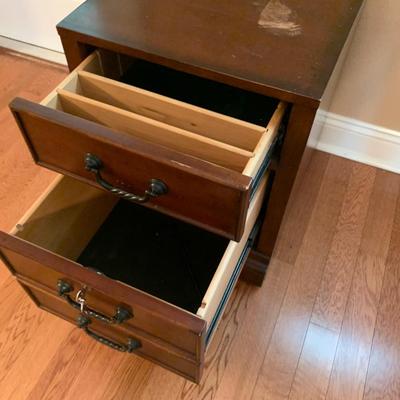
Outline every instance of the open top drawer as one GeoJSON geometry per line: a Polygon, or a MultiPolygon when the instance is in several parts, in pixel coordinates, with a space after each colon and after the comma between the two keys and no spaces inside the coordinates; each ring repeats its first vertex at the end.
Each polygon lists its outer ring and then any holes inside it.
{"type": "Polygon", "coordinates": [[[285,110],[285,104],[251,93],[140,61],[123,59],[117,55],[104,55],[95,51],[49,95],[39,105],[17,97],[10,105],[36,163],[64,174],[101,187],[123,198],[138,202],[231,239],[239,241],[242,235],[250,201],[267,167],[285,110]],[[187,101],[211,108],[219,112],[189,104],[187,101]],[[238,114],[241,119],[231,117],[238,114]]]}

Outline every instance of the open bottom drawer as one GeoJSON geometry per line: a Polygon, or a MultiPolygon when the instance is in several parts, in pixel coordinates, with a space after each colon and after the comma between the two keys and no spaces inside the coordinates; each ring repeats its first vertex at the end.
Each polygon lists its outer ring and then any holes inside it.
{"type": "Polygon", "coordinates": [[[250,202],[269,163],[279,132],[286,105],[259,95],[174,71],[135,60],[125,60],[126,68],[118,55],[103,56],[96,52],[90,56],[40,104],[17,98],[10,105],[33,156],[38,164],[89,183],[99,186],[121,197],[135,201],[238,242],[243,235],[250,202]]]}
{"type": "Polygon", "coordinates": [[[200,378],[206,349],[216,328],[251,246],[251,239],[264,195],[267,177],[263,178],[260,186],[251,203],[243,236],[240,242],[229,241],[214,234],[129,202],[119,200],[112,195],[70,178],[64,177],[56,180],[9,234],[0,232],[0,253],[6,264],[28,291],[39,306],[72,322],[80,312],[80,302],[84,298],[85,315],[90,321],[83,328],[89,333],[99,334],[98,340],[118,350],[131,351],[154,361],[197,382],[200,378]],[[128,347],[131,340],[137,345],[128,347]]]}

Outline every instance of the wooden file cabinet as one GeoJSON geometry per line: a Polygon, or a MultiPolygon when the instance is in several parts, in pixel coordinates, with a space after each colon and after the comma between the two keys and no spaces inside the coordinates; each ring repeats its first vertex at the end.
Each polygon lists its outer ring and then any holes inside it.
{"type": "Polygon", "coordinates": [[[299,168],[316,112],[361,5],[361,0],[331,0],[326,4],[304,0],[250,2],[242,0],[216,2],[209,0],[189,3],[178,1],[121,0],[118,4],[105,0],[89,0],[58,25],[71,73],[62,83],[38,105],[18,97],[10,105],[35,163],[61,173],[10,233],[0,233],[1,257],[38,306],[76,324],[91,337],[115,349],[143,356],[196,382],[200,381],[206,350],[239,277],[261,286],[276,239],[293,183],[299,168]]]}

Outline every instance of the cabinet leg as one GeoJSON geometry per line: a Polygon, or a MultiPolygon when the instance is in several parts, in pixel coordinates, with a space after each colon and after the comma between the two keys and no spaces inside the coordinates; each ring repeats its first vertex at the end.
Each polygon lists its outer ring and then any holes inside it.
{"type": "Polygon", "coordinates": [[[267,269],[269,263],[270,257],[256,251],[252,250],[249,255],[241,273],[240,279],[246,282],[256,286],[261,286],[263,282],[267,269]]]}

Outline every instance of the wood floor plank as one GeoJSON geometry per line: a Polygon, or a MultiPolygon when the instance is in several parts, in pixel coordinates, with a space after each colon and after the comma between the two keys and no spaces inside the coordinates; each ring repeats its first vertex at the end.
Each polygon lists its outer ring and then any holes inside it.
{"type": "Polygon", "coordinates": [[[230,359],[235,353],[235,348],[240,327],[244,324],[243,320],[248,311],[248,305],[257,289],[247,284],[240,282],[234,292],[215,335],[206,354],[205,368],[201,383],[197,385],[176,377],[160,368],[154,368],[152,375],[151,380],[166,382],[167,378],[166,375],[170,374],[169,381],[175,383],[162,386],[156,386],[148,385],[140,396],[134,397],[139,400],[152,398],[157,399],[180,399],[184,400],[201,399],[215,399],[221,381],[226,372],[226,367],[232,363],[230,359]]]}
{"type": "Polygon", "coordinates": [[[248,284],[240,283],[234,292],[218,329],[209,349],[206,354],[206,364],[202,382],[198,385],[192,383],[176,376],[172,373],[156,366],[151,372],[150,381],[162,382],[162,385],[146,385],[141,392],[136,394],[135,399],[141,400],[154,399],[166,400],[169,399],[213,399],[221,378],[223,374],[230,355],[232,341],[234,341],[237,330],[245,312],[246,308],[247,299],[252,289],[248,284]]]}
{"type": "Polygon", "coordinates": [[[274,257],[289,264],[294,264],[300,250],[304,235],[311,217],[311,215],[330,157],[327,153],[318,152],[314,152],[307,168],[304,169],[301,177],[295,181],[293,189],[279,234],[274,252],[274,257]]]}
{"type": "Polygon", "coordinates": [[[0,376],[1,398],[6,400],[25,400],[26,394],[30,392],[46,367],[49,360],[58,349],[60,344],[71,328],[65,323],[37,309],[36,305],[28,298],[26,297],[18,306],[8,324],[2,327],[0,334],[0,376]]]}
{"type": "Polygon", "coordinates": [[[310,323],[307,333],[303,348],[297,368],[289,399],[292,400],[324,400],[325,398],[338,341],[339,335],[338,333],[312,323],[310,323]]]}
{"type": "Polygon", "coordinates": [[[364,400],[396,400],[400,398],[400,289],[400,197],[397,203],[396,211],[386,265],[386,269],[384,279],[375,332],[364,393],[364,400]]]}
{"type": "MultiPolygon", "coordinates": [[[[132,397],[135,399],[142,400],[161,399],[159,400],[170,399],[179,399],[178,394],[179,392],[180,394],[185,383],[185,379],[177,376],[170,372],[158,366],[154,365],[146,381],[140,383],[140,391],[132,387],[132,390],[135,390],[136,397],[132,397]]],[[[102,400],[109,400],[105,398],[102,400]]],[[[123,397],[121,400],[125,400],[123,397]]]]}
{"type": "Polygon", "coordinates": [[[137,398],[136,393],[140,391],[142,386],[148,383],[147,377],[153,368],[153,364],[133,354],[125,354],[111,350],[102,345],[97,343],[70,324],[68,324],[70,330],[67,336],[60,343],[57,351],[50,360],[27,397],[26,400],[77,399],[116,399],[137,398]]]}
{"type": "Polygon", "coordinates": [[[375,179],[375,168],[360,164],[355,164],[352,169],[348,187],[344,198],[335,232],[324,269],[323,277],[316,301],[314,306],[310,324],[304,346],[297,369],[291,393],[290,399],[325,399],[337,344],[340,329],[342,322],[355,263],[368,208],[369,201],[375,179]],[[322,346],[324,338],[326,343],[322,346]]]}
{"type": "Polygon", "coordinates": [[[345,198],[343,202],[341,213],[325,267],[322,281],[312,315],[312,322],[332,330],[339,332],[342,324],[345,308],[353,275],[359,247],[367,213],[369,202],[375,179],[375,168],[357,163],[353,168],[345,198]]]}
{"type": "Polygon", "coordinates": [[[367,218],[362,237],[354,275],[339,340],[338,347],[330,380],[327,396],[328,400],[346,399],[351,400],[362,399],[376,320],[385,267],[385,260],[387,255],[395,211],[396,202],[399,194],[399,177],[388,172],[378,171],[369,206],[367,218]]]}
{"type": "Polygon", "coordinates": [[[331,244],[343,199],[345,195],[351,172],[351,163],[347,160],[332,158],[329,162],[319,193],[317,203],[313,211],[309,228],[304,237],[301,251],[297,259],[280,313],[253,393],[253,399],[286,399],[289,395],[310,319],[314,303],[319,287],[325,263],[331,244]]]}
{"type": "Polygon", "coordinates": [[[293,266],[277,259],[273,259],[269,267],[266,279],[262,288],[257,290],[249,300],[246,317],[243,323],[240,327],[240,333],[235,341],[227,364],[225,373],[221,382],[215,398],[219,399],[242,400],[250,398],[263,358],[276,322],[292,270],[293,266]]]}
{"type": "Polygon", "coordinates": [[[86,338],[77,330],[71,326],[71,330],[65,339],[60,344],[58,350],[51,359],[47,367],[42,373],[27,397],[27,400],[59,398],[65,398],[77,378],[75,374],[66,374],[65,372],[69,370],[82,370],[82,360],[90,355],[94,346],[89,344],[86,338]]]}
{"type": "MultiPolygon", "coordinates": [[[[45,95],[58,82],[66,75],[66,68],[57,66],[12,53],[0,48],[0,123],[1,127],[0,148],[0,229],[8,231],[23,214],[49,183],[55,174],[42,168],[37,167],[33,162],[11,113],[8,108],[8,104],[14,96],[23,96],[33,100],[38,100],[45,95]]],[[[0,273],[0,285],[9,275],[1,264],[0,273]]]]}
{"type": "Polygon", "coordinates": [[[0,264],[0,268],[2,268],[5,276],[7,274],[6,278],[4,280],[0,285],[0,333],[3,327],[5,327],[12,317],[15,312],[15,307],[19,307],[19,304],[22,304],[27,298],[26,294],[19,286],[14,277],[10,275],[9,271],[5,271],[5,267],[0,264]]]}
{"type": "Polygon", "coordinates": [[[7,104],[16,96],[23,96],[31,100],[38,101],[43,97],[60,81],[68,74],[66,68],[26,57],[10,53],[0,48],[0,87],[0,122],[1,126],[0,145],[0,200],[1,204],[0,211],[0,229],[8,230],[32,203],[51,180],[54,174],[42,168],[35,166],[9,109],[7,104]]]}
{"type": "Polygon", "coordinates": [[[375,179],[375,168],[360,164],[355,164],[352,169],[348,187],[344,198],[335,232],[324,269],[322,281],[314,307],[309,328],[297,369],[291,393],[290,399],[325,399],[343,317],[362,233],[367,213],[369,201],[375,179]]]}
{"type": "Polygon", "coordinates": [[[250,298],[257,291],[256,287],[240,282],[231,299],[225,312],[222,320],[206,354],[206,365],[202,381],[199,385],[195,385],[186,381],[178,397],[183,400],[190,400],[207,398],[208,399],[215,399],[219,387],[225,373],[227,365],[231,363],[231,357],[235,352],[238,345],[238,337],[241,333],[240,328],[244,323],[245,316],[248,311],[248,305],[250,298]]]}
{"type": "MultiPolygon", "coordinates": [[[[64,397],[49,396],[49,400],[56,398],[62,398],[66,400],[81,399],[94,399],[98,400],[102,399],[106,400],[113,399],[123,400],[128,399],[137,399],[136,395],[141,391],[143,387],[151,383],[148,379],[153,368],[153,364],[133,354],[126,354],[117,352],[102,345],[97,343],[93,343],[92,339],[85,337],[80,339],[84,343],[91,349],[86,357],[84,352],[79,359],[80,369],[70,368],[66,370],[72,372],[74,379],[73,383],[64,397]]],[[[79,330],[77,334],[83,334],[79,330]]],[[[63,384],[61,378],[59,383],[63,384]]]]}
{"type": "Polygon", "coordinates": [[[274,254],[268,269],[267,275],[263,285],[254,296],[250,298],[246,318],[241,327],[241,331],[235,345],[235,351],[231,356],[224,376],[217,393],[217,398],[233,400],[250,399],[253,389],[278,316],[293,268],[293,264],[281,260],[286,259],[295,261],[300,250],[303,236],[310,222],[312,210],[317,200],[319,190],[330,156],[323,153],[314,153],[313,157],[306,172],[296,187],[290,200],[285,218],[284,226],[280,233],[274,254]]]}
{"type": "Polygon", "coordinates": [[[314,323],[310,324],[304,346],[297,369],[290,397],[294,399],[325,399],[342,321],[355,263],[368,208],[369,201],[375,178],[375,168],[356,163],[353,167],[332,242],[324,269],[322,281],[314,307],[311,319],[314,323]],[[327,341],[324,348],[319,343],[323,338],[327,341]]]}
{"type": "MultiPolygon", "coordinates": [[[[54,177],[54,173],[38,167],[34,164],[16,124],[7,106],[14,96],[23,96],[32,100],[39,100],[43,97],[59,82],[68,74],[66,68],[4,50],[0,48],[0,122],[1,126],[0,145],[0,229],[8,231],[30,206],[54,177]]],[[[0,270],[0,283],[9,275],[3,267],[0,270]]]]}

